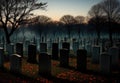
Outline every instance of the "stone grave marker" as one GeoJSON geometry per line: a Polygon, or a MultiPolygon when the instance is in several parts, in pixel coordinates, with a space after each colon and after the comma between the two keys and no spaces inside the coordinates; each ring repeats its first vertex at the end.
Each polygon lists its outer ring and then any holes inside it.
{"type": "Polygon", "coordinates": [[[69,50],[64,48],[65,49],[60,49],[60,66],[63,67],[68,67],[69,65],[69,50]]]}
{"type": "Polygon", "coordinates": [[[37,53],[36,45],[34,44],[32,44],[28,46],[28,60],[26,60],[30,63],[36,63],[37,62],[36,57],[36,51],[37,53]]]}
{"type": "Polygon", "coordinates": [[[13,53],[14,55],[14,44],[12,43],[10,44],[8,44],[7,47],[8,56],[12,55],[13,53]]]}
{"type": "Polygon", "coordinates": [[[111,56],[106,52],[105,52],[101,54],[100,57],[100,63],[99,61],[100,65],[100,70],[102,73],[109,74],[111,71],[111,56]]]}
{"type": "Polygon", "coordinates": [[[47,52],[47,43],[40,43],[40,53],[47,52]]]}
{"type": "Polygon", "coordinates": [[[4,47],[3,43],[0,43],[0,47],[4,48],[2,47],[4,47]]]}
{"type": "Polygon", "coordinates": [[[16,54],[21,55],[23,58],[23,43],[16,43],[16,54]]]}
{"type": "Polygon", "coordinates": [[[77,52],[77,70],[82,71],[80,72],[85,72],[87,67],[87,51],[83,49],[78,49],[77,52]]]}
{"type": "Polygon", "coordinates": [[[4,49],[0,47],[0,68],[3,68],[4,60],[4,49]]]}
{"type": "Polygon", "coordinates": [[[92,45],[88,44],[86,45],[87,55],[90,56],[92,55],[92,45]]]}
{"type": "Polygon", "coordinates": [[[52,59],[57,60],[58,60],[59,56],[58,58],[59,47],[58,49],[58,43],[53,43],[52,46],[52,59]]]}
{"type": "Polygon", "coordinates": [[[14,73],[21,73],[22,67],[22,57],[21,56],[17,54],[14,54],[10,56],[10,71],[14,73]]]}
{"type": "Polygon", "coordinates": [[[46,53],[40,53],[39,58],[39,74],[42,75],[47,76],[51,75],[51,57],[46,53]]]}
{"type": "Polygon", "coordinates": [[[94,64],[98,64],[99,63],[100,51],[100,46],[93,46],[92,53],[92,63],[94,64]]]}
{"type": "Polygon", "coordinates": [[[67,42],[63,42],[62,45],[62,49],[68,49],[69,53],[70,51],[70,43],[67,42]]]}
{"type": "Polygon", "coordinates": [[[111,56],[111,60],[112,68],[114,68],[118,66],[119,64],[119,48],[115,46],[113,47],[112,47],[108,50],[108,54],[111,56]]]}
{"type": "Polygon", "coordinates": [[[119,60],[120,58],[120,42],[117,42],[116,45],[119,49],[119,60]]]}
{"type": "Polygon", "coordinates": [[[30,45],[30,41],[28,40],[26,40],[25,43],[24,47],[25,45],[24,49],[25,47],[24,52],[24,57],[28,57],[28,46],[30,45]]]}
{"type": "Polygon", "coordinates": [[[76,56],[77,49],[78,51],[79,48],[79,42],[73,42],[73,50],[76,56]]]}

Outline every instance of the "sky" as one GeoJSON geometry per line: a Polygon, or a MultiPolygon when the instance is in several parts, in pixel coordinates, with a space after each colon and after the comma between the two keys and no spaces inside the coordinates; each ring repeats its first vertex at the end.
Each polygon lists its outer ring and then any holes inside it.
{"type": "Polygon", "coordinates": [[[100,2],[101,1],[103,0],[40,0],[38,1],[47,2],[47,6],[48,5],[46,9],[47,10],[38,10],[34,12],[36,16],[37,15],[44,15],[49,17],[53,19],[54,20],[58,21],[62,16],[70,14],[69,15],[75,16],[74,17],[79,15],[86,16],[87,16],[88,12],[92,6],[100,2]]]}

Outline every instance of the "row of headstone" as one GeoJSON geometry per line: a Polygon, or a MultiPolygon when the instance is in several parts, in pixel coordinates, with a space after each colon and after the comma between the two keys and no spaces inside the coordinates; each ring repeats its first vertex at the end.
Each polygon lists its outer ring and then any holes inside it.
{"type": "MultiPolygon", "coordinates": [[[[43,75],[50,75],[51,73],[51,56],[50,56],[46,53],[40,53],[39,58],[39,73],[43,75]]],[[[109,53],[102,53],[100,56],[100,61],[99,59],[100,67],[101,72],[108,73],[112,72],[111,71],[111,69],[112,65],[114,65],[119,64],[114,60],[112,60],[112,57],[114,56],[107,54],[109,53]],[[115,64],[112,64],[113,62],[115,64]]],[[[82,72],[86,71],[87,63],[87,51],[83,49],[79,49],[78,51],[77,49],[77,70],[81,71],[82,72]]],[[[13,72],[17,73],[21,72],[21,67],[22,63],[21,62],[22,58],[21,56],[17,54],[14,54],[10,56],[10,70],[13,72]]],[[[68,67],[69,65],[69,53],[68,49],[63,48],[63,49],[60,50],[60,66],[63,67],[68,67]]],[[[3,67],[4,61],[4,57],[2,56],[4,56],[3,52],[3,48],[0,48],[0,67],[3,67]]],[[[30,63],[32,61],[34,62],[35,59],[30,59],[33,57],[29,58],[30,63]]]]}

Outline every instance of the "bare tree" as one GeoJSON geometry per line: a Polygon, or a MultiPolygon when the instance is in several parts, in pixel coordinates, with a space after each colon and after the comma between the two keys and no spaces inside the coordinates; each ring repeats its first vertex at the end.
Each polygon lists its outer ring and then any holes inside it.
{"type": "Polygon", "coordinates": [[[85,17],[83,16],[76,16],[75,19],[77,24],[84,24],[85,22],[85,17]]]}
{"type": "Polygon", "coordinates": [[[75,17],[77,28],[78,26],[78,30],[79,40],[80,38],[80,29],[85,22],[85,17],[83,16],[77,16],[75,17]]]}
{"type": "Polygon", "coordinates": [[[32,11],[39,9],[45,10],[47,3],[38,2],[38,0],[0,0],[0,23],[1,23],[5,33],[7,43],[10,43],[11,42],[10,39],[11,36],[16,29],[23,23],[24,23],[25,20],[28,19],[29,16],[31,15],[32,11]],[[8,27],[9,29],[8,25],[12,26],[10,27],[11,29],[12,30],[8,31],[8,27]]]}
{"type": "MultiPolygon", "coordinates": [[[[47,32],[48,31],[48,26],[50,22],[52,22],[52,19],[49,17],[48,16],[40,15],[33,18],[31,18],[31,20],[30,20],[30,24],[32,24],[34,30],[35,29],[37,33],[38,32],[41,39],[43,39],[41,37],[43,33],[45,37],[45,40],[47,40],[47,34],[49,34],[47,32]],[[34,28],[34,27],[36,27],[34,28]],[[36,28],[36,29],[35,28],[36,28]]],[[[33,31],[33,30],[32,30],[33,31]]]]}
{"type": "Polygon", "coordinates": [[[112,30],[113,26],[112,25],[113,22],[120,22],[120,1],[118,0],[104,0],[100,3],[102,8],[104,12],[104,14],[107,18],[109,30],[109,38],[111,42],[111,47],[113,45],[112,32],[113,34],[112,30]]]}
{"type": "Polygon", "coordinates": [[[61,17],[60,21],[65,24],[66,27],[68,32],[68,36],[69,40],[71,38],[70,34],[71,36],[71,28],[74,23],[75,25],[75,20],[73,16],[69,15],[63,15],[65,16],[61,17]]]}
{"type": "Polygon", "coordinates": [[[97,4],[93,6],[92,6],[89,12],[88,11],[88,15],[90,19],[89,20],[89,24],[95,25],[94,26],[97,33],[97,46],[100,39],[101,25],[103,21],[106,21],[102,19],[104,19],[103,16],[104,16],[103,13],[103,9],[101,8],[101,4],[97,4]]]}
{"type": "Polygon", "coordinates": [[[32,23],[36,23],[45,24],[52,21],[53,20],[49,17],[42,15],[38,15],[40,16],[37,16],[33,18],[32,19],[32,23]]]}

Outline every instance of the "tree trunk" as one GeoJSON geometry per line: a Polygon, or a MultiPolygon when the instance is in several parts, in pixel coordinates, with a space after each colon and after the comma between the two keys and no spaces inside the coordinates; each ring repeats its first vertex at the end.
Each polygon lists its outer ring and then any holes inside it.
{"type": "Polygon", "coordinates": [[[109,26],[108,24],[109,28],[109,37],[110,43],[111,45],[109,46],[113,46],[113,42],[112,35],[112,26],[111,22],[112,24],[110,17],[108,18],[109,20],[109,26]]]}
{"type": "Polygon", "coordinates": [[[109,46],[113,46],[113,42],[112,33],[111,25],[109,28],[109,35],[110,43],[111,45],[109,46]]]}
{"type": "Polygon", "coordinates": [[[99,45],[100,37],[100,32],[98,30],[97,35],[97,43],[95,44],[99,45]]]}
{"type": "Polygon", "coordinates": [[[69,42],[71,37],[70,35],[71,35],[70,31],[70,27],[68,25],[67,29],[68,27],[68,36],[69,42]]]}
{"type": "Polygon", "coordinates": [[[6,35],[6,43],[9,44],[11,43],[10,38],[10,36],[6,35]]]}
{"type": "Polygon", "coordinates": [[[6,43],[9,44],[11,43],[10,38],[10,36],[8,32],[7,27],[4,27],[4,30],[6,39],[6,43]]]}

